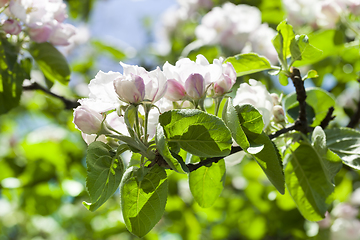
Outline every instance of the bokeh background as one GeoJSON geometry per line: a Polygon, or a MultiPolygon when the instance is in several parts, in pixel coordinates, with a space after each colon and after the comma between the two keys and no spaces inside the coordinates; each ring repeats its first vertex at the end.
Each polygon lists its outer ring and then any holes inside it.
{"type": "MultiPolygon", "coordinates": [[[[88,211],[81,203],[90,200],[85,188],[86,170],[85,158],[87,145],[72,122],[72,110],[65,110],[63,102],[40,91],[25,91],[22,96],[20,106],[0,117],[0,240],[31,240],[124,239],[137,239],[126,230],[121,214],[118,192],[95,212],[88,211]]],[[[331,232],[340,233],[352,239],[359,239],[360,222],[357,218],[360,201],[360,192],[355,190],[360,186],[360,172],[344,167],[336,177],[335,202],[326,221],[319,223],[306,221],[299,212],[289,194],[280,195],[269,182],[255,161],[245,158],[240,163],[228,168],[224,191],[212,208],[202,209],[193,201],[186,176],[169,172],[169,196],[163,218],[144,239],[174,240],[207,239],[274,239],[331,239],[331,232]]],[[[58,48],[67,58],[72,70],[71,80],[68,87],[56,82],[51,88],[52,92],[75,101],[88,95],[87,85],[98,71],[122,71],[119,61],[143,66],[149,70],[162,65],[167,61],[173,64],[184,54],[184,48],[198,39],[195,31],[203,16],[214,7],[223,5],[226,1],[182,0],[68,0],[69,22],[78,27],[79,31],[70,46],[58,48]]],[[[313,45],[326,49],[322,58],[309,66],[318,71],[319,78],[306,81],[307,86],[317,86],[325,88],[337,97],[338,103],[335,125],[345,126],[356,109],[359,97],[358,73],[360,69],[359,36],[359,11],[338,19],[333,25],[315,24],[308,9],[312,7],[312,1],[300,0],[234,0],[234,4],[247,4],[258,8],[261,12],[261,21],[273,29],[287,17],[297,33],[304,33],[314,37],[313,45]],[[292,12],[297,12],[303,16],[293,16],[292,12]]],[[[240,53],[213,43],[203,46],[190,48],[185,55],[193,60],[198,53],[204,54],[210,61],[215,58],[234,55],[240,53]]],[[[270,92],[287,93],[294,91],[292,86],[279,86],[275,78],[262,72],[238,79],[238,84],[254,78],[265,83],[270,92]]],[[[32,79],[46,86],[44,78],[39,71],[32,71],[32,79]]]]}

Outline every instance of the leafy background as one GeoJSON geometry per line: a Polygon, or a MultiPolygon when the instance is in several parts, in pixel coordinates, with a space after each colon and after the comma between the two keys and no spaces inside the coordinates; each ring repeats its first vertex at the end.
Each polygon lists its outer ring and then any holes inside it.
{"type": "MultiPolygon", "coordinates": [[[[72,111],[64,108],[63,102],[40,91],[23,91],[19,106],[8,113],[0,116],[0,239],[110,239],[137,239],[126,230],[121,214],[118,189],[108,201],[95,212],[88,211],[83,205],[82,201],[91,202],[85,189],[86,167],[85,161],[86,145],[72,122],[72,111]]],[[[307,221],[302,217],[288,193],[280,195],[270,183],[255,161],[246,158],[239,164],[227,169],[226,178],[222,180],[224,186],[220,196],[211,208],[202,208],[192,199],[186,176],[168,171],[168,198],[164,215],[155,228],[143,239],[305,239],[329,239],[327,230],[319,230],[317,223],[307,221]]],[[[98,70],[109,71],[118,71],[118,60],[132,62],[152,69],[157,65],[162,65],[166,60],[173,64],[178,58],[184,47],[194,39],[194,29],[197,24],[196,20],[187,22],[173,33],[171,44],[171,52],[165,56],[153,55],[151,45],[154,36],[151,33],[156,21],[154,17],[143,15],[143,26],[145,30],[144,45],[131,54],[131,48],[125,44],[118,44],[104,36],[96,36],[67,56],[72,73],[69,87],[55,83],[51,90],[70,99],[85,97],[84,87],[95,75],[98,70]]],[[[312,68],[318,72],[319,78],[308,81],[308,84],[324,88],[336,96],[342,93],[352,81],[358,77],[356,72],[360,70],[359,60],[359,49],[346,45],[344,30],[340,28],[310,34],[311,44],[325,51],[320,60],[313,63],[312,68]],[[354,71],[345,71],[347,66],[351,66],[354,71]]],[[[354,189],[360,186],[359,173],[345,166],[335,178],[336,186],[334,197],[339,202],[347,201],[354,189]]],[[[108,1],[81,0],[67,0],[71,22],[78,24],[91,23],[95,6],[107,5],[108,1]]],[[[246,1],[231,1],[237,4],[243,3],[257,6],[262,12],[263,21],[274,27],[284,19],[285,13],[280,0],[270,1],[266,0],[246,1]]],[[[275,92],[278,87],[267,74],[258,73],[245,77],[239,78],[239,83],[252,78],[260,80],[267,85],[270,92],[275,92]]],[[[333,124],[342,125],[355,110],[337,108],[337,120],[333,124]]],[[[191,53],[189,57],[195,57],[199,52],[211,58],[218,57],[219,52],[216,47],[200,49],[191,53]]],[[[122,28],[113,26],[119,34],[128,35],[122,28]]],[[[293,91],[290,86],[282,88],[286,93],[293,91]]],[[[225,1],[217,0],[213,3],[218,6],[225,1]]],[[[141,10],[141,0],[137,4],[141,10]]]]}

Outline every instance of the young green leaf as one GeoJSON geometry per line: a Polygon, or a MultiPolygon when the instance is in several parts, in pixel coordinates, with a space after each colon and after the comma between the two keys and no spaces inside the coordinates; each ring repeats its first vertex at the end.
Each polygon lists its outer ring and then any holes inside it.
{"type": "Polygon", "coordinates": [[[360,170],[360,132],[353,129],[347,128],[341,127],[343,128],[326,129],[325,132],[327,140],[327,147],[335,153],[342,159],[343,163],[355,169],[360,170]]]}
{"type": "Polygon", "coordinates": [[[336,174],[339,172],[342,167],[342,162],[339,156],[338,156],[327,148],[326,141],[326,135],[322,128],[320,126],[316,126],[312,134],[312,145],[314,149],[316,149],[320,159],[321,159],[321,163],[326,174],[330,182],[334,183],[334,179],[336,174]]]}
{"type": "Polygon", "coordinates": [[[66,58],[51,44],[47,42],[41,43],[37,43],[33,42],[30,46],[29,52],[32,56],[36,62],[46,78],[51,81],[58,81],[61,83],[67,85],[70,80],[70,69],[67,62],[66,58]]]}
{"type": "Polygon", "coordinates": [[[250,145],[244,132],[241,127],[240,122],[237,111],[233,105],[232,100],[231,98],[228,98],[223,109],[222,118],[227,126],[230,130],[232,135],[232,137],[239,145],[242,149],[247,149],[250,145]]]}
{"type": "Polygon", "coordinates": [[[168,183],[165,170],[157,165],[155,165],[139,180],[138,173],[141,169],[134,167],[129,168],[125,173],[122,181],[120,187],[121,207],[126,227],[130,232],[139,237],[145,236],[157,223],[161,218],[165,209],[168,189],[168,183]]]}
{"type": "Polygon", "coordinates": [[[190,153],[202,157],[208,157],[225,156],[230,153],[232,142],[231,134],[229,130],[221,119],[217,117],[195,109],[184,109],[182,110],[171,110],[160,115],[159,121],[164,130],[165,137],[169,143],[174,142],[179,144],[181,148],[190,153]]]}
{"type": "Polygon", "coordinates": [[[277,32],[277,34],[272,41],[275,48],[278,54],[282,67],[283,70],[288,71],[289,69],[288,70],[287,58],[291,56],[291,43],[295,37],[294,31],[292,26],[288,24],[286,20],[283,20],[277,27],[278,34],[277,32]]]}
{"type": "Polygon", "coordinates": [[[278,76],[279,76],[279,81],[281,85],[286,86],[287,86],[289,82],[288,79],[289,78],[284,71],[281,71],[278,76]]]}
{"type": "Polygon", "coordinates": [[[316,78],[320,76],[318,75],[317,71],[313,70],[309,70],[305,76],[304,76],[302,80],[304,81],[305,80],[309,78],[316,78]]]}
{"type": "Polygon", "coordinates": [[[323,165],[322,160],[318,152],[309,144],[304,142],[292,144],[285,154],[285,162],[287,163],[285,169],[285,179],[286,185],[301,214],[309,221],[319,221],[325,217],[325,213],[327,210],[331,201],[331,196],[334,190],[334,187],[323,165]]]}
{"type": "Polygon", "coordinates": [[[113,152],[111,147],[104,143],[99,141],[95,141],[88,146],[86,161],[87,163],[87,173],[86,186],[91,199],[91,203],[83,203],[89,210],[94,211],[97,209],[111,197],[118,187],[124,172],[124,165],[122,160],[119,154],[121,153],[121,149],[118,149],[118,153],[113,152]]]}
{"type": "Polygon", "coordinates": [[[238,77],[266,70],[273,69],[277,69],[277,67],[272,67],[268,59],[255,53],[245,53],[243,54],[239,54],[235,56],[227,58],[224,63],[229,62],[233,65],[238,77]]]}
{"type": "Polygon", "coordinates": [[[156,135],[155,138],[157,149],[161,155],[171,168],[175,171],[180,173],[184,173],[189,172],[189,171],[182,158],[181,157],[177,158],[173,156],[170,150],[164,134],[163,127],[159,124],[157,127],[156,135]]]}
{"type": "Polygon", "coordinates": [[[290,66],[291,65],[296,61],[303,60],[308,60],[315,59],[322,55],[322,51],[316,48],[309,43],[309,39],[308,36],[303,34],[304,35],[299,35],[295,36],[295,38],[291,43],[291,57],[292,57],[290,66]]]}
{"type": "Polygon", "coordinates": [[[221,193],[223,189],[225,178],[225,171],[226,173],[225,163],[222,158],[218,163],[212,163],[211,167],[201,167],[194,171],[190,172],[189,177],[189,184],[191,192],[195,200],[201,207],[206,208],[212,206],[221,193]]]}

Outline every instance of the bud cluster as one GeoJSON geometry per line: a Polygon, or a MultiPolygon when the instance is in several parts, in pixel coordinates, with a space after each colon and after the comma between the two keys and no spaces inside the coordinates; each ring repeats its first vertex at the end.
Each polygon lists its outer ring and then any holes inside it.
{"type": "MultiPolygon", "coordinates": [[[[126,109],[129,106],[144,106],[140,110],[146,117],[146,127],[139,122],[145,129],[141,132],[147,132],[149,136],[145,136],[151,138],[155,132],[152,128],[156,128],[159,111],[157,110],[149,111],[154,106],[162,112],[173,109],[174,104],[183,107],[188,107],[190,102],[193,106],[203,108],[201,104],[207,96],[215,98],[222,97],[229,92],[236,81],[236,73],[231,63],[223,63],[223,59],[215,59],[211,65],[204,56],[198,55],[195,62],[185,58],[178,61],[173,65],[167,62],[164,65],[162,70],[158,67],[152,71],[148,71],[142,67],[120,63],[123,68],[123,73],[115,72],[111,72],[105,73],[100,71],[90,83],[89,86],[90,93],[88,98],[80,100],[81,106],[74,110],[74,124],[85,134],[99,134],[103,124],[102,118],[105,113],[117,114],[117,116],[124,123],[122,110],[126,109]]],[[[107,117],[105,123],[110,125],[113,128],[112,124],[107,122],[107,117]]]]}

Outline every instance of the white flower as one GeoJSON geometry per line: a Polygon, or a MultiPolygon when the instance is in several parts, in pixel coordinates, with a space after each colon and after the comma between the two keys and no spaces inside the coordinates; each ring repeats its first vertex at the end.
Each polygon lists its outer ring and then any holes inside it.
{"type": "Polygon", "coordinates": [[[195,31],[197,38],[205,44],[220,44],[234,51],[240,52],[244,47],[250,33],[256,30],[261,24],[261,12],[255,7],[244,5],[235,5],[229,2],[220,7],[215,7],[203,17],[201,24],[197,27],[195,31]]]}
{"type": "Polygon", "coordinates": [[[240,84],[240,86],[237,91],[233,103],[234,106],[238,105],[249,104],[253,105],[261,114],[263,117],[264,129],[269,125],[272,114],[273,105],[271,96],[264,85],[260,82],[253,79],[249,79],[249,84],[245,83],[240,84]]]}
{"type": "Polygon", "coordinates": [[[81,105],[85,105],[94,110],[98,112],[104,112],[118,108],[119,106],[123,104],[119,99],[115,91],[113,82],[117,77],[123,76],[118,72],[111,72],[106,73],[99,71],[95,78],[91,80],[88,86],[90,91],[89,98],[79,100],[81,105]]]}

